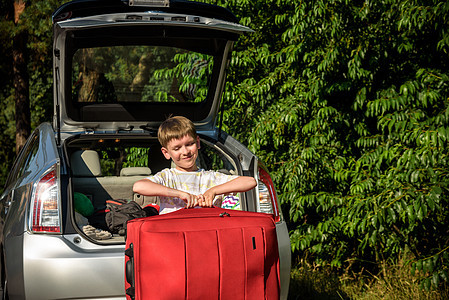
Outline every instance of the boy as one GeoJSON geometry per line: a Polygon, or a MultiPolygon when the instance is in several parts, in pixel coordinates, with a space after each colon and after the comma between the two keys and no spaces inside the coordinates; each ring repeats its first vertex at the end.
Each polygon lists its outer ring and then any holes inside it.
{"type": "Polygon", "coordinates": [[[133,191],[145,196],[160,196],[160,214],[171,212],[184,207],[191,208],[195,206],[210,207],[215,205],[220,207],[221,201],[220,195],[239,192],[244,192],[254,188],[257,184],[254,177],[226,175],[219,172],[211,171],[206,171],[197,167],[196,162],[200,145],[200,141],[193,124],[189,119],[181,116],[177,116],[168,119],[161,124],[158,131],[158,140],[162,146],[161,151],[166,159],[171,159],[177,167],[169,169],[165,169],[154,175],[136,182],[133,187],[133,191]]]}

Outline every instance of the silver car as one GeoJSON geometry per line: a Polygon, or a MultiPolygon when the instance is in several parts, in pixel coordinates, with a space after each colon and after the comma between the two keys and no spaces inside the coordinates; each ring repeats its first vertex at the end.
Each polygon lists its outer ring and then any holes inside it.
{"type": "Polygon", "coordinates": [[[19,299],[125,299],[124,276],[124,235],[109,232],[92,220],[104,209],[107,199],[124,199],[144,204],[159,201],[133,193],[132,186],[134,182],[171,165],[163,158],[156,135],[159,124],[171,115],[184,115],[193,121],[201,139],[201,148],[198,163],[201,168],[220,170],[227,173],[254,176],[258,181],[258,187],[231,200],[229,208],[275,214],[280,260],[281,299],[286,299],[289,285],[291,257],[289,236],[272,181],[265,167],[253,153],[221,129],[220,106],[230,52],[239,35],[251,32],[249,28],[239,25],[234,15],[222,7],[186,1],[152,0],[80,0],[64,4],[53,14],[54,32],[53,54],[54,82],[54,114],[52,123],[43,123],[35,129],[14,164],[0,200],[0,230],[2,283],[4,298],[19,299]]]}

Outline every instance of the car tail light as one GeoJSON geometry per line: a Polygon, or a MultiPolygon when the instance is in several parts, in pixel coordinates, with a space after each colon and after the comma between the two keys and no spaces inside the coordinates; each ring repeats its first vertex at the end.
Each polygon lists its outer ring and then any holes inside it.
{"type": "Polygon", "coordinates": [[[274,214],[276,223],[281,220],[281,213],[279,209],[279,206],[275,189],[271,178],[268,172],[261,166],[259,166],[258,171],[258,178],[259,178],[258,182],[259,202],[259,211],[261,212],[274,214]]]}
{"type": "Polygon", "coordinates": [[[33,232],[61,233],[60,222],[60,212],[59,189],[56,165],[55,165],[46,173],[42,176],[35,186],[30,207],[30,227],[33,232]]]}

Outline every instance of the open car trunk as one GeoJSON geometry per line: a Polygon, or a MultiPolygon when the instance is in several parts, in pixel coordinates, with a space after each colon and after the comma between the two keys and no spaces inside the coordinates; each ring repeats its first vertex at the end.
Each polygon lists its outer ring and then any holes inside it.
{"type": "MultiPolygon", "coordinates": [[[[127,135],[120,138],[115,135],[99,135],[83,134],[66,141],[66,149],[67,155],[70,159],[72,188],[75,213],[75,222],[78,229],[97,242],[104,243],[124,243],[124,231],[112,229],[106,216],[109,202],[114,201],[135,202],[142,208],[152,205],[159,205],[159,197],[149,197],[140,195],[133,192],[133,184],[137,181],[156,173],[163,169],[171,166],[171,161],[165,159],[160,150],[159,142],[148,134],[136,135],[127,135]]],[[[202,139],[197,165],[201,168],[215,170],[228,174],[241,174],[241,170],[234,157],[206,139],[202,139]]],[[[233,197],[233,202],[231,206],[229,201],[225,203],[225,207],[239,210],[246,207],[245,196],[243,192],[237,198],[233,197]]]]}

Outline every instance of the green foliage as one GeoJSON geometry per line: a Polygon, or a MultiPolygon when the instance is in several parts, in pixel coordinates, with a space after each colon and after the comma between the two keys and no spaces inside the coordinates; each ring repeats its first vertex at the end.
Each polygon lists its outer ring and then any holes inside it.
{"type": "Polygon", "coordinates": [[[127,148],[115,147],[107,147],[96,150],[101,154],[101,168],[103,176],[119,176],[121,168],[130,167],[144,167],[148,166],[148,156],[149,148],[145,147],[144,148],[136,147],[127,148]]]}
{"type": "MultiPolygon", "coordinates": [[[[209,74],[212,74],[213,62],[212,57],[205,54],[191,52],[186,53],[179,53],[174,56],[174,61],[175,65],[171,68],[167,68],[156,70],[154,76],[156,80],[169,80],[169,82],[174,80],[179,82],[179,91],[189,99],[195,102],[200,102],[204,101],[207,95],[209,74]]],[[[166,99],[163,101],[168,101],[168,92],[159,92],[159,99],[166,99]]],[[[175,99],[170,99],[170,101],[178,101],[175,99]]]]}
{"type": "Polygon", "coordinates": [[[240,39],[233,54],[225,98],[224,128],[247,142],[249,147],[267,163],[279,188],[283,210],[289,214],[292,249],[297,256],[308,257],[315,263],[332,266],[340,270],[353,271],[369,269],[395,259],[407,248],[414,253],[416,262],[432,261],[432,267],[423,268],[423,287],[436,286],[447,278],[448,258],[448,182],[449,96],[448,21],[449,3],[442,1],[325,1],[301,2],[274,0],[257,3],[246,1],[225,1],[228,7],[242,17],[241,22],[257,31],[240,39]]]}
{"type": "Polygon", "coordinates": [[[133,147],[135,148],[126,149],[126,159],[123,164],[123,167],[144,167],[148,166],[148,158],[149,148],[141,148],[133,147]]]}
{"type": "Polygon", "coordinates": [[[1,1],[0,8],[0,41],[2,46],[0,52],[0,77],[2,78],[0,88],[0,103],[1,107],[0,126],[0,139],[1,143],[0,156],[1,166],[0,187],[4,185],[8,173],[15,158],[15,110],[12,61],[12,38],[20,32],[27,32],[28,40],[27,46],[29,62],[28,66],[30,85],[31,124],[33,128],[44,121],[51,121],[53,105],[52,96],[53,92],[51,67],[52,69],[52,34],[51,13],[63,2],[54,0],[42,1],[26,1],[26,7],[17,26],[13,21],[14,13],[11,1],[1,1]]]}

